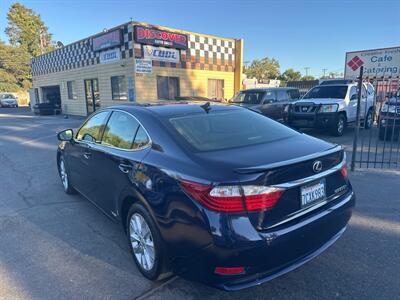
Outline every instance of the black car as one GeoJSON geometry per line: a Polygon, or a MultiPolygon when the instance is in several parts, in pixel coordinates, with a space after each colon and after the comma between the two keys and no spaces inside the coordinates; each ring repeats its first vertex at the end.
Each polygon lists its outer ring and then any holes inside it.
{"type": "Polygon", "coordinates": [[[60,114],[61,112],[61,105],[56,103],[50,102],[45,102],[41,103],[38,103],[33,106],[33,111],[35,114],[44,115],[49,115],[60,114]]]}
{"type": "Polygon", "coordinates": [[[258,112],[268,117],[272,118],[276,120],[284,121],[285,117],[285,107],[294,101],[300,99],[300,94],[298,88],[282,87],[276,88],[260,88],[244,90],[237,93],[230,101],[230,103],[245,107],[258,112]]]}
{"type": "Polygon", "coordinates": [[[383,105],[379,115],[379,138],[382,140],[392,140],[390,139],[396,140],[399,138],[400,130],[400,88],[396,94],[387,101],[383,105]]]}
{"type": "Polygon", "coordinates": [[[325,250],[342,235],[352,214],[355,196],[347,176],[344,150],[340,147],[298,132],[248,109],[231,105],[168,104],[164,105],[135,105],[115,106],[97,111],[87,119],[74,135],[71,129],[58,133],[60,143],[57,153],[58,170],[66,193],[78,191],[114,220],[121,223],[127,235],[131,252],[139,269],[145,277],[154,280],[171,271],[187,278],[202,281],[226,290],[236,290],[260,284],[299,267],[325,250]]]}

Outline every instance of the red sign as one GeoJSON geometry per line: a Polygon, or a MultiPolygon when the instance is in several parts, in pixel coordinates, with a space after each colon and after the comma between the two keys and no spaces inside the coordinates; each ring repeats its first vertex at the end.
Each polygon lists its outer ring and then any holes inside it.
{"type": "Polygon", "coordinates": [[[122,39],[121,30],[114,30],[116,31],[109,32],[99,36],[93,38],[92,42],[93,44],[93,51],[98,51],[113,47],[115,47],[121,45],[122,39]]]}
{"type": "Polygon", "coordinates": [[[160,30],[153,28],[149,28],[141,26],[135,26],[135,41],[139,43],[146,44],[154,45],[165,46],[178,49],[187,49],[187,36],[183,34],[160,30]]]}
{"type": "Polygon", "coordinates": [[[357,56],[354,57],[354,58],[350,60],[347,64],[353,71],[355,71],[361,66],[364,64],[363,60],[362,60],[357,56]]]}

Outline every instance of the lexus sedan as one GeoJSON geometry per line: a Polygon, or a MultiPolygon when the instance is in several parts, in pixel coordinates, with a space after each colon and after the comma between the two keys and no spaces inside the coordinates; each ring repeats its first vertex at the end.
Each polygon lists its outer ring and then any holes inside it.
{"type": "Polygon", "coordinates": [[[177,104],[129,105],[109,107],[92,114],[74,134],[70,128],[57,135],[61,142],[57,152],[58,171],[66,194],[78,191],[114,220],[121,223],[126,235],[134,261],[143,275],[153,281],[173,273],[227,290],[237,290],[260,284],[299,267],[325,250],[342,235],[350,218],[355,201],[355,197],[347,175],[343,148],[298,132],[248,109],[231,105],[214,105],[206,104],[177,104]]]}

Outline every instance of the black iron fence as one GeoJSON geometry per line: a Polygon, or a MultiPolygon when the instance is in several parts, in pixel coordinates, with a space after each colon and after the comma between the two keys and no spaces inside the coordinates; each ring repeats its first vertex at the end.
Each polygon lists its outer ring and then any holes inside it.
{"type": "Polygon", "coordinates": [[[363,78],[363,69],[361,66],[358,81],[357,118],[354,134],[351,167],[352,171],[356,168],[400,168],[400,92],[399,87],[400,77],[394,77],[390,74],[381,77],[367,78],[363,78]],[[363,97],[362,84],[368,82],[374,86],[374,99],[370,123],[371,127],[368,126],[369,106],[368,101],[363,101],[363,97]]]}

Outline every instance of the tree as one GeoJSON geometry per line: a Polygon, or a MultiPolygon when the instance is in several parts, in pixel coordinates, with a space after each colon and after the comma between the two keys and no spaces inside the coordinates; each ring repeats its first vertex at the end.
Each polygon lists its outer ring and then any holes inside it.
{"type": "Polygon", "coordinates": [[[245,71],[244,71],[248,78],[255,78],[259,81],[263,79],[276,79],[279,75],[279,62],[275,59],[266,57],[261,59],[256,59],[251,62],[250,66],[245,68],[245,71]]]}
{"type": "Polygon", "coordinates": [[[301,80],[312,81],[310,80],[315,80],[315,77],[311,75],[306,75],[302,77],[301,80]]]}
{"type": "Polygon", "coordinates": [[[0,42],[0,91],[5,91],[12,92],[21,89],[27,90],[30,86],[30,82],[31,78],[30,73],[30,56],[25,50],[20,47],[15,47],[8,45],[1,41],[0,42]]]}
{"type": "Polygon", "coordinates": [[[290,68],[288,69],[280,75],[279,79],[286,82],[289,81],[296,81],[301,80],[301,73],[298,71],[293,70],[295,69],[290,68]]]}
{"type": "Polygon", "coordinates": [[[34,57],[49,51],[55,47],[51,42],[52,34],[48,32],[48,28],[44,23],[39,15],[32,10],[19,3],[14,3],[10,8],[7,15],[8,23],[5,32],[9,37],[10,44],[15,47],[20,47],[28,52],[31,57],[34,57]]]}

